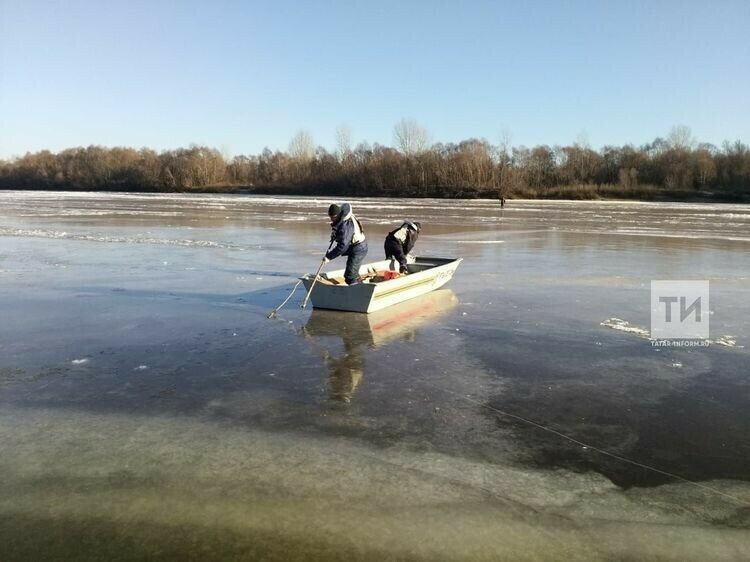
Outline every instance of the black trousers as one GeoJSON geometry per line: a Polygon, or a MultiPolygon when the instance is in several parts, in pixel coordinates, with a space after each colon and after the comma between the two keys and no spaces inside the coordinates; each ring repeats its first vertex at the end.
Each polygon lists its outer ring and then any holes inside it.
{"type": "Polygon", "coordinates": [[[389,235],[386,238],[384,245],[386,259],[394,258],[399,262],[401,273],[407,270],[407,260],[402,245],[396,238],[389,235]]]}

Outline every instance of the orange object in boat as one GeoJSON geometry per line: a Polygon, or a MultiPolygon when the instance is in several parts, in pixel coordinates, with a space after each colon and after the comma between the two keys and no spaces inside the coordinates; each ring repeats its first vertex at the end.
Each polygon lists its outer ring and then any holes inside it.
{"type": "Polygon", "coordinates": [[[401,275],[399,272],[393,271],[388,270],[383,272],[383,280],[385,281],[397,278],[401,275]]]}

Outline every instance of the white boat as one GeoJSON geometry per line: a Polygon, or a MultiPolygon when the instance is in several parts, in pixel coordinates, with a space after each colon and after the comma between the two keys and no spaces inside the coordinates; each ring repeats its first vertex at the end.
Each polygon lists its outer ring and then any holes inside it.
{"type": "MultiPolygon", "coordinates": [[[[321,274],[315,284],[310,297],[314,308],[365,313],[370,313],[430,292],[443,286],[451,279],[462,259],[423,257],[409,259],[408,274],[387,280],[382,280],[385,272],[398,271],[398,263],[393,260],[385,260],[361,265],[359,273],[365,281],[349,286],[343,282],[344,269],[321,274]]],[[[307,274],[301,278],[308,291],[315,278],[314,274],[307,274]]]]}

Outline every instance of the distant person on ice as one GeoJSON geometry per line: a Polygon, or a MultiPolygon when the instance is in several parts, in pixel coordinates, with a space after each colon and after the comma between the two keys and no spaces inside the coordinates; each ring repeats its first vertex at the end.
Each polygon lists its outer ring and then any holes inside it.
{"type": "Polygon", "coordinates": [[[352,285],[360,282],[359,275],[359,269],[368,251],[366,239],[360,221],[353,215],[351,205],[345,202],[341,206],[333,204],[329,207],[328,212],[332,227],[331,242],[336,242],[335,246],[327,252],[324,259],[325,263],[343,255],[348,257],[344,276],[347,285],[352,285]]]}
{"type": "Polygon", "coordinates": [[[400,273],[407,273],[407,256],[412,250],[418,238],[421,227],[420,223],[405,220],[399,228],[388,233],[384,246],[386,259],[395,259],[400,264],[400,273]]]}

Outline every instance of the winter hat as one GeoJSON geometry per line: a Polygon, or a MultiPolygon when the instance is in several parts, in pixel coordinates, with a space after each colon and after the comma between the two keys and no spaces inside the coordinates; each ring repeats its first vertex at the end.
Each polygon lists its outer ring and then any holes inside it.
{"type": "Polygon", "coordinates": [[[329,207],[328,212],[329,217],[336,217],[340,214],[341,210],[339,206],[335,204],[331,204],[329,207]]]}

